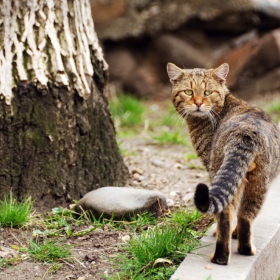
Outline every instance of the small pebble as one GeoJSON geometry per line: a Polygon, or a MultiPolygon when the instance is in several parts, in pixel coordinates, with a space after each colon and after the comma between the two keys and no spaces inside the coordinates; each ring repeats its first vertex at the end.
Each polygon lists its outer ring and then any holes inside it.
{"type": "Polygon", "coordinates": [[[141,184],[137,181],[135,180],[131,183],[134,185],[138,185],[141,184]]]}
{"type": "Polygon", "coordinates": [[[97,233],[99,232],[103,232],[103,229],[99,227],[100,228],[97,228],[93,231],[97,233]]]}
{"type": "Polygon", "coordinates": [[[163,167],[164,166],[164,162],[160,160],[155,159],[155,160],[152,161],[152,164],[155,166],[159,167],[163,167]]]}
{"type": "Polygon", "coordinates": [[[134,179],[139,180],[141,176],[139,173],[134,173],[133,175],[134,179]]]}
{"type": "Polygon", "coordinates": [[[171,199],[166,199],[167,206],[169,207],[174,205],[174,201],[171,199]]]}
{"type": "Polygon", "coordinates": [[[85,280],[85,277],[80,277],[76,280],[85,280]]]}
{"type": "Polygon", "coordinates": [[[170,196],[175,196],[179,195],[180,192],[176,191],[171,191],[170,194],[170,196]]]}
{"type": "Polygon", "coordinates": [[[145,180],[145,176],[140,176],[139,181],[141,181],[145,180]]]}
{"type": "Polygon", "coordinates": [[[123,236],[121,239],[123,242],[127,242],[132,238],[128,235],[123,236]]]}
{"type": "Polygon", "coordinates": [[[182,169],[183,167],[183,165],[179,163],[175,164],[174,167],[178,169],[182,169]]]}
{"type": "Polygon", "coordinates": [[[106,270],[103,272],[106,277],[108,277],[109,273],[108,275],[108,270],[106,270]]]}
{"type": "Polygon", "coordinates": [[[141,175],[144,174],[144,170],[140,168],[136,168],[131,171],[132,174],[137,173],[141,175]]]}
{"type": "Polygon", "coordinates": [[[205,269],[212,270],[212,267],[210,265],[206,265],[205,268],[205,269]]]}
{"type": "Polygon", "coordinates": [[[76,206],[76,204],[71,204],[68,206],[70,210],[73,210],[76,206]]]}

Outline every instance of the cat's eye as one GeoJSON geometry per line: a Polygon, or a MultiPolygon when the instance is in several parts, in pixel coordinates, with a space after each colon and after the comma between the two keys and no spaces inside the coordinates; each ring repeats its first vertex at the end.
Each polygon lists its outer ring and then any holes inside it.
{"type": "Polygon", "coordinates": [[[184,93],[189,96],[193,95],[193,91],[191,90],[185,90],[184,93]]]}
{"type": "Polygon", "coordinates": [[[212,91],[208,90],[205,90],[204,93],[205,96],[208,96],[212,94],[212,91]]]}

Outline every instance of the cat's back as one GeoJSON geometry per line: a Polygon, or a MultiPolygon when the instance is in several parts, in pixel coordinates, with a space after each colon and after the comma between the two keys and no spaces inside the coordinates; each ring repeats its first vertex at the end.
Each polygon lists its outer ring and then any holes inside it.
{"type": "Polygon", "coordinates": [[[217,169],[215,166],[219,166],[223,159],[226,147],[231,145],[232,142],[237,143],[244,140],[249,145],[256,145],[256,160],[258,165],[264,169],[270,174],[269,177],[274,177],[278,172],[280,164],[280,132],[279,128],[269,116],[259,108],[250,106],[245,102],[230,95],[229,95],[226,101],[220,124],[216,131],[213,139],[211,157],[210,156],[212,168],[217,169]]]}
{"type": "Polygon", "coordinates": [[[280,129],[272,119],[264,111],[257,107],[250,106],[246,102],[235,97],[230,94],[226,100],[224,108],[224,112],[222,112],[222,119],[216,133],[218,137],[222,134],[227,134],[232,136],[237,135],[241,133],[250,137],[258,141],[260,145],[267,145],[265,144],[268,140],[267,146],[270,142],[275,144],[279,150],[280,148],[280,129]],[[261,141],[265,141],[264,143],[261,141]]]}

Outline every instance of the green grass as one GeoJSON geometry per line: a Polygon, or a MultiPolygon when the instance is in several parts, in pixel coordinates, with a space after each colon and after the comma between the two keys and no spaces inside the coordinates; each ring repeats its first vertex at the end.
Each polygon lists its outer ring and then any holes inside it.
{"type": "MultiPolygon", "coordinates": [[[[187,128],[182,118],[178,114],[172,104],[161,114],[159,113],[161,112],[153,111],[147,102],[138,99],[130,95],[121,94],[117,97],[114,97],[109,103],[109,105],[117,132],[118,140],[120,142],[122,138],[139,137],[139,132],[143,132],[143,136],[145,135],[159,145],[170,144],[189,145],[188,137],[186,133],[180,133],[180,129],[176,127],[179,123],[181,127],[187,128]]],[[[129,151],[121,147],[119,143],[119,148],[122,155],[126,156],[131,154],[129,151]]]]}
{"type": "Polygon", "coordinates": [[[157,224],[157,220],[151,213],[145,212],[141,214],[132,215],[129,221],[123,218],[124,219],[114,220],[105,220],[106,223],[110,228],[118,230],[123,230],[127,231],[128,230],[131,232],[138,232],[145,228],[149,226],[157,224]]]}
{"type": "Polygon", "coordinates": [[[5,195],[4,200],[0,200],[0,226],[3,227],[19,227],[23,225],[28,222],[30,216],[33,209],[33,202],[30,197],[25,198],[20,202],[19,202],[13,197],[12,192],[9,197],[5,195]]]}
{"type": "Polygon", "coordinates": [[[131,128],[136,126],[143,125],[143,116],[145,109],[145,105],[143,102],[136,98],[130,95],[120,94],[118,97],[114,98],[109,102],[109,106],[115,123],[116,127],[120,127],[122,128],[126,127],[131,128]]]}
{"type": "Polygon", "coordinates": [[[26,251],[29,255],[32,258],[39,261],[47,263],[53,263],[63,261],[69,261],[71,257],[71,251],[70,249],[74,246],[66,244],[65,243],[64,241],[56,240],[43,239],[41,242],[38,238],[34,241],[30,240],[29,248],[26,251]]]}
{"type": "Polygon", "coordinates": [[[186,135],[182,135],[179,130],[175,131],[165,131],[163,130],[156,135],[151,137],[157,143],[162,145],[163,144],[175,144],[184,145],[188,145],[188,140],[186,135]]]}
{"type": "Polygon", "coordinates": [[[265,109],[265,111],[267,111],[269,113],[280,113],[280,100],[277,101],[268,105],[265,109]]]}
{"type": "Polygon", "coordinates": [[[43,213],[34,217],[30,222],[28,226],[33,228],[33,236],[42,237],[47,237],[64,236],[69,237],[73,235],[76,236],[86,234],[92,231],[101,225],[99,224],[93,227],[92,222],[89,218],[89,214],[85,211],[82,215],[78,215],[75,211],[60,207],[56,207],[58,208],[53,208],[51,213],[43,213]],[[83,226],[88,224],[88,228],[83,230],[79,232],[73,232],[75,227],[83,226]]]}
{"type": "Polygon", "coordinates": [[[204,170],[205,172],[206,168],[204,166],[195,164],[188,164],[187,167],[189,169],[193,169],[204,170]]]}
{"type": "Polygon", "coordinates": [[[267,113],[273,118],[275,122],[279,122],[280,120],[280,100],[276,100],[275,102],[271,103],[264,108],[264,111],[267,113]]]}
{"type": "Polygon", "coordinates": [[[168,279],[173,273],[177,266],[182,260],[186,253],[190,253],[199,246],[199,239],[202,234],[193,230],[194,225],[196,225],[201,218],[201,214],[196,211],[188,213],[184,211],[180,210],[175,212],[168,218],[163,218],[156,226],[149,226],[148,231],[142,231],[139,235],[135,235],[131,240],[131,241],[124,245],[122,249],[124,252],[116,256],[112,260],[115,264],[116,269],[119,271],[106,279],[133,279],[137,280],[144,279],[168,279]]]}
{"type": "Polygon", "coordinates": [[[187,161],[187,162],[193,159],[197,159],[198,157],[196,153],[189,153],[184,156],[185,161],[187,161]]]}
{"type": "Polygon", "coordinates": [[[2,269],[8,267],[12,267],[18,264],[21,260],[21,258],[20,257],[16,258],[2,258],[1,256],[0,261],[0,269],[2,269]]]}

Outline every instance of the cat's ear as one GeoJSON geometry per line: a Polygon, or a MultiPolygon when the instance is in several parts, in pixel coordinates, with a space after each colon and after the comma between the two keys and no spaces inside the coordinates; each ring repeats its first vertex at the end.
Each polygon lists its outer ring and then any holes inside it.
{"type": "Polygon", "coordinates": [[[168,63],[167,66],[167,72],[169,76],[171,83],[174,84],[174,82],[181,79],[183,75],[183,70],[181,69],[175,65],[171,63],[168,63]]]}
{"type": "Polygon", "coordinates": [[[211,73],[212,77],[216,79],[216,80],[222,84],[223,83],[226,81],[226,78],[228,74],[229,70],[229,65],[226,63],[223,64],[218,67],[219,68],[214,69],[211,73]]]}

